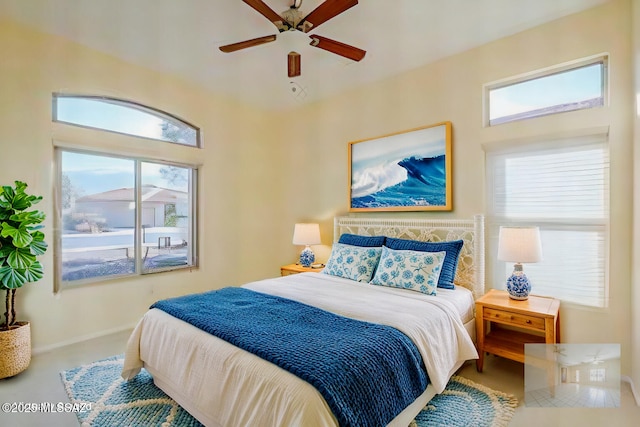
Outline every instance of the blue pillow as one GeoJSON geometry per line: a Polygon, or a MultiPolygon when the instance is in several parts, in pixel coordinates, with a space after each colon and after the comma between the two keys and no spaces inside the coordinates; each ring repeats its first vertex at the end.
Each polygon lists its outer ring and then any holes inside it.
{"type": "Polygon", "coordinates": [[[443,262],[446,255],[446,251],[436,252],[430,252],[406,250],[394,250],[384,246],[382,252],[378,267],[372,280],[371,284],[405,289],[420,292],[429,295],[435,295],[439,277],[441,274],[443,262]]]}
{"type": "Polygon", "coordinates": [[[387,237],[385,245],[391,249],[400,250],[410,250],[426,252],[436,252],[445,251],[446,255],[438,282],[438,287],[449,289],[454,289],[453,283],[455,276],[460,252],[464,242],[462,240],[439,242],[424,242],[411,240],[391,238],[387,237]]]}
{"type": "Polygon", "coordinates": [[[352,234],[345,233],[340,236],[338,243],[351,245],[355,246],[366,247],[380,247],[384,245],[385,241],[385,236],[364,236],[352,234]]]}
{"type": "Polygon", "coordinates": [[[322,273],[362,282],[369,282],[378,264],[383,247],[364,247],[335,243],[332,248],[330,257],[322,273]]]}

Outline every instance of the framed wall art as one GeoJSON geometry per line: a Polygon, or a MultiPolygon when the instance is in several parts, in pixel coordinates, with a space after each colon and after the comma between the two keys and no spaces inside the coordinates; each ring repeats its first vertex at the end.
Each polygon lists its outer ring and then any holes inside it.
{"type": "Polygon", "coordinates": [[[351,142],[348,145],[349,173],[349,211],[452,211],[452,181],[451,122],[442,122],[436,124],[369,139],[351,142]]]}

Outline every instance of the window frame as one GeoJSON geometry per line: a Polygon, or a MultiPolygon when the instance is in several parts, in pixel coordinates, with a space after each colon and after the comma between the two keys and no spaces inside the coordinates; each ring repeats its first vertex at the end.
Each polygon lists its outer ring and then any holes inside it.
{"type": "Polygon", "coordinates": [[[57,123],[89,129],[155,141],[181,146],[202,149],[202,136],[201,129],[193,124],[175,115],[159,109],[137,102],[121,98],[99,95],[89,95],[73,94],[54,92],[52,95],[52,121],[57,123]],[[165,139],[155,138],[147,136],[122,132],[115,130],[87,125],[79,123],[62,120],[58,118],[58,100],[62,98],[96,101],[100,101],[107,103],[129,108],[157,117],[173,124],[184,125],[194,130],[196,135],[196,145],[182,143],[165,139]]]}
{"type": "Polygon", "coordinates": [[[54,294],[63,290],[89,285],[115,281],[121,279],[179,270],[198,268],[199,264],[197,231],[198,225],[198,188],[199,166],[176,162],[171,162],[120,153],[116,154],[91,148],[87,149],[79,149],[54,140],[55,162],[55,203],[56,207],[54,240],[55,258],[54,294]],[[135,170],[134,175],[135,184],[134,193],[134,202],[136,207],[134,231],[134,272],[107,276],[98,276],[76,280],[63,280],[62,263],[63,259],[62,238],[64,232],[62,213],[62,155],[65,152],[129,160],[133,161],[135,170]],[[189,182],[189,204],[190,218],[187,236],[192,243],[187,246],[188,254],[186,258],[192,262],[186,265],[163,267],[145,271],[143,267],[142,248],[142,175],[141,171],[142,163],[153,163],[190,169],[191,175],[189,182]]]}
{"type": "MultiPolygon", "coordinates": [[[[493,127],[511,123],[544,117],[552,115],[577,111],[594,108],[605,107],[609,105],[609,53],[601,53],[595,55],[529,72],[487,83],[483,85],[483,127],[493,127]],[[491,91],[538,79],[552,76],[594,65],[602,63],[601,85],[602,97],[602,105],[595,107],[585,107],[555,112],[551,111],[546,113],[520,118],[516,118],[505,120],[492,124],[491,113],[491,91]]],[[[493,119],[493,121],[498,120],[508,116],[493,119]]]]}
{"type": "MultiPolygon", "coordinates": [[[[599,311],[608,309],[609,305],[610,243],[610,228],[611,216],[610,197],[611,193],[610,180],[610,148],[607,127],[599,127],[574,132],[570,135],[543,136],[532,140],[511,141],[485,145],[485,156],[488,246],[497,251],[498,231],[500,226],[539,226],[542,234],[545,230],[552,232],[569,232],[573,231],[590,232],[602,232],[603,236],[602,245],[602,268],[603,284],[601,305],[592,305],[564,299],[556,295],[548,295],[561,299],[564,304],[580,308],[599,311]],[[525,218],[511,217],[498,213],[495,208],[496,180],[494,164],[498,157],[505,157],[522,153],[540,152],[562,146],[567,151],[573,147],[582,149],[591,145],[596,146],[601,145],[606,150],[607,166],[604,175],[607,192],[603,201],[605,212],[604,218],[580,217],[569,218],[557,217],[549,218],[537,217],[533,214],[525,218]]],[[[493,281],[497,284],[505,284],[507,276],[506,272],[510,263],[499,261],[494,257],[492,261],[493,281]]]]}

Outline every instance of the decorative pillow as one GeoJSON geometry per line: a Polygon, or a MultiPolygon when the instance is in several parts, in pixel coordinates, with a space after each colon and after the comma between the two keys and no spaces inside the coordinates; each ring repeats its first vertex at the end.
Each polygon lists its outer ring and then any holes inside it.
{"type": "Polygon", "coordinates": [[[436,252],[445,251],[446,255],[438,283],[438,287],[449,289],[454,289],[454,281],[460,252],[464,242],[462,240],[439,242],[424,242],[411,240],[391,238],[387,237],[385,245],[391,249],[398,250],[411,250],[425,252],[436,252]]]}
{"type": "Polygon", "coordinates": [[[380,247],[384,245],[385,241],[385,236],[363,236],[352,234],[345,233],[340,236],[338,243],[351,245],[365,247],[380,247]]]}
{"type": "Polygon", "coordinates": [[[426,252],[407,250],[394,250],[384,246],[382,252],[379,264],[372,281],[371,284],[385,286],[401,288],[421,292],[428,295],[435,295],[439,277],[441,275],[442,265],[446,255],[446,251],[436,252],[426,252]]]}
{"type": "Polygon", "coordinates": [[[383,247],[364,247],[335,243],[332,248],[330,257],[322,273],[350,279],[362,282],[369,282],[378,264],[383,247]]]}

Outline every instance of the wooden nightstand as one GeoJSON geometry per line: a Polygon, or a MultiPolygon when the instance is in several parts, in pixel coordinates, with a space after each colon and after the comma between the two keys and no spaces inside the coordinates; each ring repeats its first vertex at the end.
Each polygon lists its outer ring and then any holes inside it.
{"type": "Polygon", "coordinates": [[[304,267],[298,264],[290,264],[281,267],[281,276],[286,276],[306,272],[317,272],[315,273],[321,272],[324,268],[318,268],[304,267]]]}
{"type": "Polygon", "coordinates": [[[479,358],[476,362],[477,370],[482,373],[485,352],[493,354],[524,363],[524,343],[541,343],[552,344],[560,342],[560,320],[559,311],[560,301],[556,299],[531,295],[527,300],[521,301],[510,299],[507,292],[493,289],[476,301],[476,336],[479,358]],[[508,326],[508,328],[500,327],[500,325],[508,326]]]}

